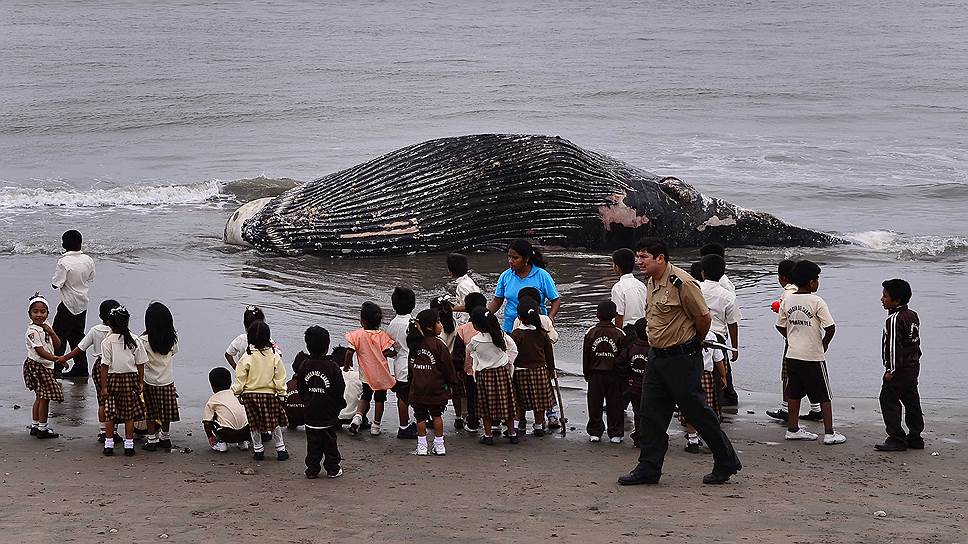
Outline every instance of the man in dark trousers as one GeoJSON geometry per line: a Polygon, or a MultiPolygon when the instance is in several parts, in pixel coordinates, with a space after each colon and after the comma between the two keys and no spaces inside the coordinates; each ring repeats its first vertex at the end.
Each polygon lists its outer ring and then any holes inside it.
{"type": "Polygon", "coordinates": [[[706,404],[700,381],[703,365],[700,339],[705,338],[712,321],[700,289],[688,273],[668,262],[668,250],[664,241],[646,238],[639,242],[636,249],[636,258],[640,268],[649,278],[646,310],[647,334],[652,350],[642,384],[640,453],[638,465],[628,474],[620,477],[618,483],[622,485],[658,484],[668,443],[667,430],[676,404],[713,453],[714,461],[713,471],[702,479],[705,484],[722,484],[743,468],[728,438],[720,428],[719,419],[706,404]]]}
{"type": "MultiPolygon", "coordinates": [[[[62,246],[66,251],[58,261],[52,281],[52,287],[60,291],[62,301],[57,307],[52,327],[62,342],[54,354],[59,356],[71,350],[66,347],[76,348],[85,335],[86,313],[89,302],[88,291],[95,277],[95,265],[93,259],[81,251],[82,241],[82,234],[75,230],[68,230],[62,236],[62,246]]],[[[87,378],[89,373],[85,351],[81,350],[74,360],[74,365],[70,370],[62,375],[67,378],[87,378]]]]}

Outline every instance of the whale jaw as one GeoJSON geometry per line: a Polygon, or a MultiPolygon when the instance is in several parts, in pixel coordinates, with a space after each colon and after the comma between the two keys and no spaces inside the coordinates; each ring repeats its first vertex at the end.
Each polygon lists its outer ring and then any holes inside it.
{"type": "Polygon", "coordinates": [[[252,201],[240,206],[226,223],[223,234],[223,241],[228,244],[242,246],[250,247],[253,245],[245,240],[242,235],[242,228],[245,221],[259,213],[272,199],[270,196],[252,201]]]}

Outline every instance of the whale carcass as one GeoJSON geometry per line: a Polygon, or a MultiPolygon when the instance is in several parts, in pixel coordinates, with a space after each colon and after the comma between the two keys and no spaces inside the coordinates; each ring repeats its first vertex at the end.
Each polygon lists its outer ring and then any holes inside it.
{"type": "Polygon", "coordinates": [[[677,178],[660,177],[600,153],[588,151],[560,137],[486,134],[437,139],[416,144],[293,188],[273,198],[262,199],[245,204],[226,222],[225,241],[277,253],[365,256],[489,249],[503,250],[512,238],[527,237],[543,245],[607,250],[632,246],[641,236],[659,236],[675,247],[692,247],[715,241],[728,246],[825,246],[845,242],[834,236],[788,224],[769,214],[750,210],[704,195],[677,178]]]}

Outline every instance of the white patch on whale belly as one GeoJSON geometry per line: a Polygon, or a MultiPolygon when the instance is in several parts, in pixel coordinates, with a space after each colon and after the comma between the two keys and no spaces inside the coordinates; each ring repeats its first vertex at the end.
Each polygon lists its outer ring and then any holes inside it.
{"type": "Polygon", "coordinates": [[[720,219],[718,216],[714,215],[696,227],[698,231],[703,232],[707,227],[730,226],[736,225],[737,221],[734,217],[727,217],[724,219],[720,219]]]}
{"type": "Polygon", "coordinates": [[[245,221],[260,212],[268,202],[272,200],[272,197],[266,197],[249,202],[239,207],[227,222],[223,234],[223,241],[229,244],[244,246],[251,246],[251,244],[244,240],[242,236],[242,227],[245,221]]]}
{"type": "Polygon", "coordinates": [[[646,224],[650,221],[648,217],[644,216],[639,216],[634,208],[628,207],[624,202],[625,194],[616,194],[609,196],[614,204],[599,206],[598,210],[606,231],[611,231],[611,224],[618,224],[633,229],[646,224]]]}

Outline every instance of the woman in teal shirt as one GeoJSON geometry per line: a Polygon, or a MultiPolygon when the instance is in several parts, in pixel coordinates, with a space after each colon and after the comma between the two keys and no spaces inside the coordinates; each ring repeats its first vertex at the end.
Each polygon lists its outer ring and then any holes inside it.
{"type": "Polygon", "coordinates": [[[504,312],[503,330],[510,334],[517,314],[518,292],[525,287],[535,287],[540,293],[539,307],[542,314],[547,314],[553,321],[560,307],[560,296],[554,282],[549,273],[545,270],[546,264],[540,252],[528,240],[518,239],[510,243],[507,254],[509,267],[498,279],[494,297],[488,305],[488,311],[495,313],[507,302],[504,312]],[[550,308],[546,307],[546,301],[550,304],[550,308]]]}

